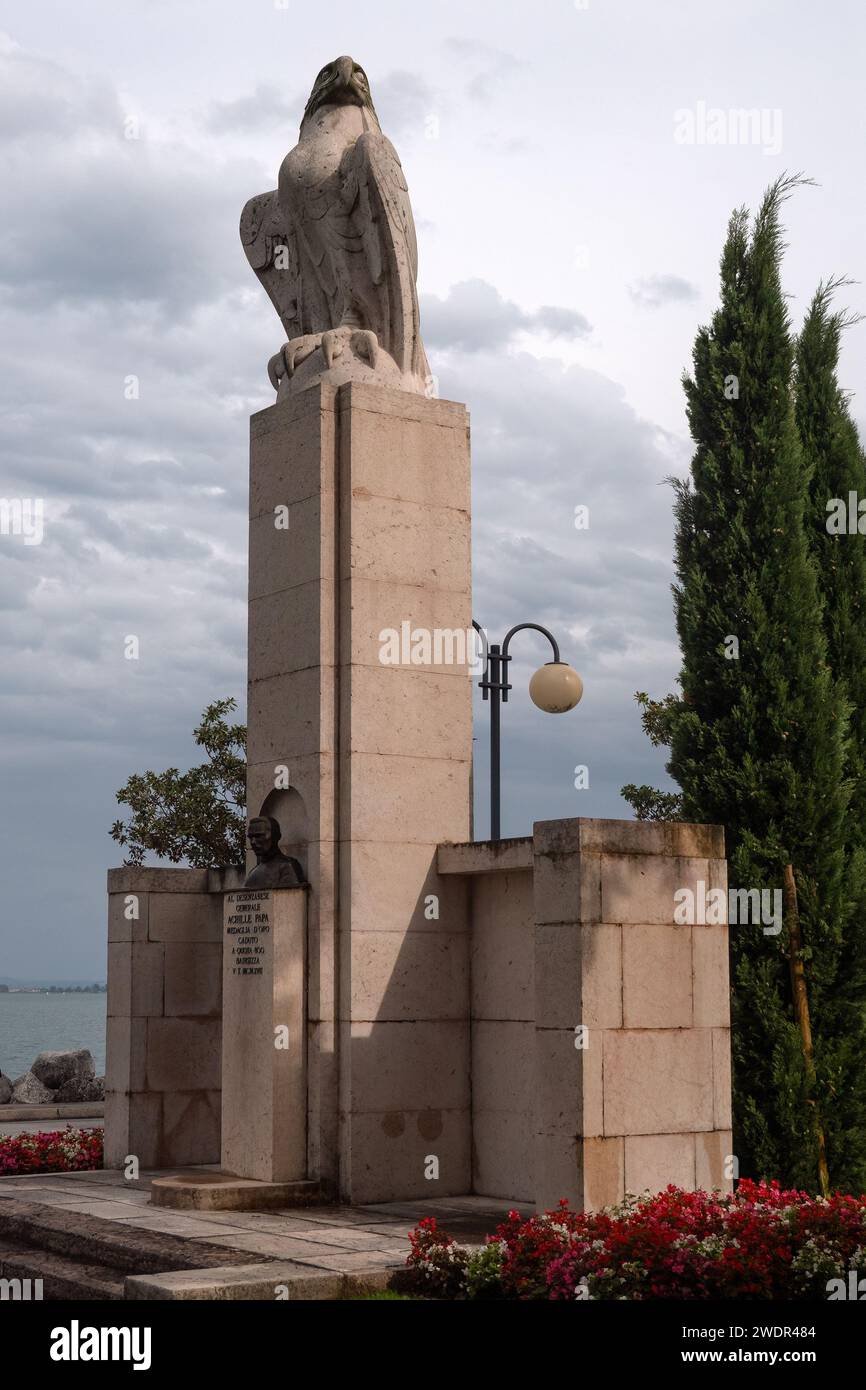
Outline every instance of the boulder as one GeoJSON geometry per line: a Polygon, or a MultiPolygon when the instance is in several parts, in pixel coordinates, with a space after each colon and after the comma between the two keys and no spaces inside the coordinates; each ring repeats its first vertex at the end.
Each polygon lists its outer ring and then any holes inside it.
{"type": "Polygon", "coordinates": [[[0,1071],[0,1105],[8,1104],[11,1100],[12,1094],[12,1081],[0,1071]]]}
{"type": "Polygon", "coordinates": [[[91,1102],[104,1100],[104,1077],[92,1077],[67,1082],[54,1093],[54,1102],[59,1103],[91,1102]]]}
{"type": "Polygon", "coordinates": [[[49,1104],[53,1102],[53,1091],[46,1087],[31,1070],[12,1082],[12,1102],[16,1104],[49,1104]]]}
{"type": "Polygon", "coordinates": [[[95,1068],[91,1052],[87,1048],[67,1051],[47,1051],[40,1053],[32,1064],[31,1071],[41,1081],[43,1085],[53,1091],[65,1086],[71,1082],[80,1083],[94,1078],[95,1068]]]}

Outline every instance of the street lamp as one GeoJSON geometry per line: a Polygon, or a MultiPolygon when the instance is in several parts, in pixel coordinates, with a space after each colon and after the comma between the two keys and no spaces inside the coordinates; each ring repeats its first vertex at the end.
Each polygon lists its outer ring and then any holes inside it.
{"type": "Polygon", "coordinates": [[[561,659],[557,642],[547,629],[535,623],[524,623],[511,627],[502,644],[488,644],[486,634],[479,624],[473,620],[473,626],[482,639],[484,654],[483,676],[478,683],[483,693],[483,699],[491,702],[490,727],[490,840],[500,840],[500,701],[507,701],[511,685],[508,681],[509,643],[518,631],[529,629],[542,633],[551,644],[554,659],[538,669],[530,679],[529,694],[536,706],[548,713],[562,713],[574,708],[583,696],[583,682],[577,672],[561,659]]]}

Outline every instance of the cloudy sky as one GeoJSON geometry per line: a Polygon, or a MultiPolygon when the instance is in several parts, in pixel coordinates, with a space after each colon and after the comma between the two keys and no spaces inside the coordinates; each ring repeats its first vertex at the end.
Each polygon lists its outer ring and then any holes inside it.
{"type": "MultiPolygon", "coordinates": [[[[247,415],[272,401],[264,367],[283,334],[238,245],[237,216],[248,196],[273,186],[315,76],[325,60],[349,52],[366,67],[382,126],[400,149],[418,223],[423,334],[442,396],[468,403],[473,418],[474,612],[495,637],[522,619],[548,624],[587,684],[582,706],[565,717],[542,716],[524,694],[528,675],[548,654],[532,635],[515,644],[517,691],[504,716],[505,834],[529,833],[533,819],[570,815],[627,815],[621,784],[664,780],[663,759],[642,734],[632,692],[666,693],[679,666],[671,613],[671,496],[664,477],[686,471],[690,452],[680,382],[697,326],[713,312],[719,251],[731,208],[755,202],[781,170],[803,170],[819,182],[788,203],[786,281],[796,325],[819,278],[842,271],[866,281],[862,86],[865,10],[853,0],[731,0],[722,8],[687,0],[548,0],[410,5],[404,0],[332,0],[320,7],[284,0],[40,0],[39,5],[0,4],[0,182],[6,195],[0,242],[2,444],[0,498],[44,498],[44,541],[0,534],[2,673],[0,975],[104,978],[105,869],[119,859],[107,831],[117,812],[114,794],[130,772],[191,762],[191,730],[208,700],[245,691],[247,415]],[[747,138],[727,113],[743,107],[760,113],[747,138]],[[721,112],[725,143],[707,142],[714,111],[721,112]],[[575,765],[589,766],[590,788],[574,790],[575,765]],[[574,529],[574,507],[589,506],[590,529],[574,529]],[[126,635],[139,636],[140,660],[124,659],[126,635]]],[[[866,357],[866,325],[848,332],[842,382],[856,392],[866,357]]],[[[866,311],[866,288],[854,284],[844,302],[866,311]]]]}

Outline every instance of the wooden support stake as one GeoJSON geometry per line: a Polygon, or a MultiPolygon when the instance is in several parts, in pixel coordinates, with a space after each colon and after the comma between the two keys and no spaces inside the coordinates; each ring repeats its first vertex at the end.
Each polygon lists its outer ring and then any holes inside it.
{"type": "Polygon", "coordinates": [[[830,1196],[830,1187],[827,1161],[825,1136],[816,1096],[817,1085],[804,963],[802,956],[802,943],[796,885],[792,864],[786,864],[783,873],[783,899],[788,924],[789,962],[794,1010],[801,1037],[805,1070],[810,1097],[808,1103],[812,1108],[813,1122],[818,1154],[818,1174],[822,1196],[830,1196]]]}

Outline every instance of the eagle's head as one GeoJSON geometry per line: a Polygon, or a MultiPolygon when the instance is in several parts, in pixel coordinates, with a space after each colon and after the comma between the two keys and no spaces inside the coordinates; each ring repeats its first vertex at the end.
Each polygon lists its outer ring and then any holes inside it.
{"type": "Polygon", "coordinates": [[[321,107],[327,105],[357,105],[367,109],[375,116],[368,80],[364,70],[349,56],[344,55],[325,65],[317,77],[304,112],[303,122],[307,120],[321,107]]]}

